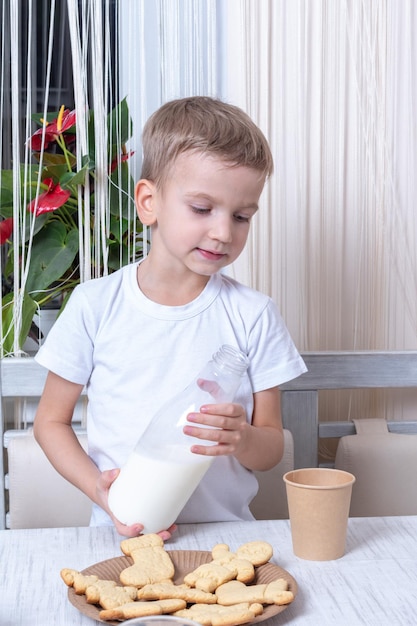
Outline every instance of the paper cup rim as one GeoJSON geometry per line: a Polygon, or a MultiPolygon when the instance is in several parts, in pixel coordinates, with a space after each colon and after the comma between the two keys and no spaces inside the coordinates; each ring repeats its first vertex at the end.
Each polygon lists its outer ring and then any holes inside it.
{"type": "Polygon", "coordinates": [[[286,472],[283,476],[283,479],[286,484],[296,487],[300,487],[304,489],[323,490],[340,489],[354,484],[357,478],[351,473],[344,470],[333,468],[327,468],[313,467],[311,468],[300,468],[286,472]],[[312,470],[320,472],[336,472],[345,476],[347,480],[341,484],[325,485],[311,485],[307,483],[295,481],[288,477],[291,475],[298,474],[307,470],[312,470]]]}

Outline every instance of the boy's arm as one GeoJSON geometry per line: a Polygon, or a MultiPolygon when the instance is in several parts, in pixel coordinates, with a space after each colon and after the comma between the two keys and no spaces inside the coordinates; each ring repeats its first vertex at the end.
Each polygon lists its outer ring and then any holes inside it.
{"type": "Polygon", "coordinates": [[[252,424],[243,425],[242,444],[235,455],[239,462],[247,468],[253,470],[261,471],[271,469],[282,459],[284,443],[281,410],[281,395],[278,386],[254,394],[254,406],[252,424]]]}
{"type": "MultiPolygon", "coordinates": [[[[94,502],[104,509],[112,518],[118,533],[129,537],[135,537],[142,532],[144,526],[139,523],[126,526],[114,518],[108,507],[108,489],[120,471],[116,469],[101,472],[81,446],[71,424],[74,408],[84,386],[68,381],[49,371],[46,381],[45,386],[34,421],[34,433],[35,437],[53,466],[66,479],[82,491],[94,502]]],[[[168,540],[175,529],[174,524],[171,528],[159,533],[164,540],[168,540]]]]}
{"type": "Polygon", "coordinates": [[[49,371],[43,393],[39,403],[34,422],[34,435],[51,463],[60,474],[86,494],[90,499],[99,504],[97,494],[97,481],[101,473],[81,446],[72,428],[72,417],[75,406],[83,389],[83,385],[73,383],[49,371]]]}

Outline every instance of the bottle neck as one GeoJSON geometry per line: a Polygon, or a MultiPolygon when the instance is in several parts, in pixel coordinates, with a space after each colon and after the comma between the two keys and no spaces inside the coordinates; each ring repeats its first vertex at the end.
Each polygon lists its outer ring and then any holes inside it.
{"type": "Polygon", "coordinates": [[[240,377],[245,373],[249,365],[249,360],[245,354],[232,346],[224,345],[213,355],[213,361],[218,369],[221,371],[236,375],[240,377]]]}

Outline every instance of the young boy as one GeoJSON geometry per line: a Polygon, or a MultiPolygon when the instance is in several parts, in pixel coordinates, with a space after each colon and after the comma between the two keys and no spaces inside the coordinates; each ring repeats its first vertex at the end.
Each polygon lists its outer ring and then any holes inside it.
{"type": "MultiPolygon", "coordinates": [[[[192,522],[253,519],[248,506],[258,489],[252,470],[266,470],[278,463],[284,450],[278,386],[306,370],[272,299],[223,275],[220,271],[235,260],[243,250],[266,178],[273,172],[272,156],[264,135],[241,109],[209,97],[192,97],[169,102],[153,114],[144,127],[142,179],[136,184],[135,199],[139,219],[151,229],[151,247],[147,258],[110,275],[78,286],[35,359],[49,371],[34,423],[35,436],[56,469],[94,501],[91,525],[114,524],[119,534],[133,537],[142,531],[141,521],[126,527],[109,512],[108,491],[131,450],[159,407],[187,385],[222,344],[234,345],[248,355],[251,364],[234,403],[205,405],[197,414],[189,414],[185,432],[193,437],[192,452],[217,457],[180,515],[178,522],[192,522]],[[85,384],[88,392],[88,456],[81,447],[70,425],[74,407],[85,384]],[[216,445],[205,445],[198,440],[208,440],[216,445]]],[[[160,534],[168,539],[172,528],[160,534]]]]}

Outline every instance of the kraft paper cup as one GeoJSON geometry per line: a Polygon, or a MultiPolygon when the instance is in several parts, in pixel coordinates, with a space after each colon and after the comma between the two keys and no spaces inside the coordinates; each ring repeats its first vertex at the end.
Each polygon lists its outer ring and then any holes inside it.
{"type": "Polygon", "coordinates": [[[283,477],[286,487],[294,555],[304,559],[320,561],[339,559],[345,552],[346,537],[352,488],[356,477],[347,471],[325,468],[304,468],[287,472],[283,477]]]}

